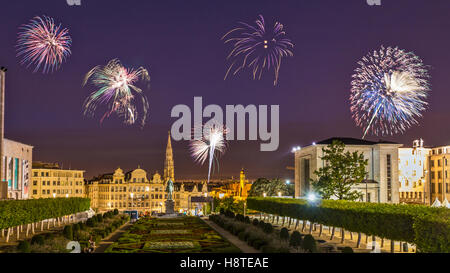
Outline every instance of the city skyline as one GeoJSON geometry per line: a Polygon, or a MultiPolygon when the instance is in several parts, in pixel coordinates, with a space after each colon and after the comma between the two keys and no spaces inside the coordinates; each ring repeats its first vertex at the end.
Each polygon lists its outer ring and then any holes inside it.
{"type": "MultiPolygon", "coordinates": [[[[437,146],[450,144],[450,129],[439,125],[450,121],[449,96],[444,90],[448,84],[446,54],[450,41],[446,34],[449,24],[446,19],[445,7],[450,7],[450,3],[438,1],[432,6],[423,1],[398,1],[394,3],[383,2],[382,7],[368,6],[365,1],[355,0],[345,4],[324,0],[316,2],[289,1],[285,6],[273,8],[268,1],[249,1],[236,8],[232,4],[210,3],[199,1],[190,4],[174,1],[180,7],[174,11],[169,4],[108,2],[110,9],[101,1],[91,2],[83,1],[80,7],[70,7],[63,1],[53,5],[46,5],[40,2],[27,4],[5,3],[8,13],[2,16],[0,30],[6,35],[0,47],[4,53],[1,65],[8,68],[6,85],[5,137],[35,146],[33,160],[60,163],[67,167],[87,170],[87,178],[111,171],[118,167],[128,170],[140,165],[149,172],[162,171],[167,132],[175,120],[169,117],[172,107],[179,104],[192,105],[193,96],[202,96],[205,104],[231,105],[242,104],[280,105],[280,146],[277,152],[259,152],[259,141],[230,142],[229,149],[221,159],[220,170],[213,173],[213,178],[236,175],[244,167],[251,178],[266,177],[292,178],[294,174],[285,168],[293,165],[292,146],[303,146],[332,137],[348,137],[361,138],[363,132],[355,124],[351,116],[349,99],[351,76],[360,58],[380,46],[398,46],[419,55],[430,68],[432,91],[428,100],[429,108],[416,126],[409,129],[402,135],[380,137],[369,135],[368,140],[391,140],[410,147],[415,139],[424,138],[426,146],[437,146]],[[125,65],[136,67],[143,66],[150,71],[151,88],[147,93],[150,106],[148,122],[143,129],[125,126],[114,117],[100,125],[97,120],[83,117],[82,104],[90,90],[81,86],[86,71],[99,64],[105,64],[112,58],[120,58],[125,65]],[[234,77],[223,80],[227,50],[220,38],[239,21],[252,22],[263,13],[268,24],[280,21],[295,44],[294,57],[283,60],[277,87],[273,85],[273,79],[269,76],[259,81],[250,80],[250,71],[245,71],[234,77]],[[69,28],[73,39],[72,56],[54,74],[42,75],[20,65],[15,50],[18,27],[37,15],[48,15],[69,28]],[[118,20],[119,12],[129,16],[118,20]],[[433,16],[433,20],[416,20],[433,16]],[[325,3],[330,7],[325,10],[321,8],[325,3]]],[[[188,141],[172,142],[178,178],[207,177],[207,166],[196,165],[190,155],[188,141]]]]}

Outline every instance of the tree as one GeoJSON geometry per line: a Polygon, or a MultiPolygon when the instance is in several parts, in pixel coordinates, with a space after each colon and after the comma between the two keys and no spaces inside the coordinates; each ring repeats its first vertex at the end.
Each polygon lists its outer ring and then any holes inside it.
{"type": "Polygon", "coordinates": [[[322,158],[325,166],[314,172],[318,179],[317,181],[312,181],[312,185],[315,191],[320,194],[323,199],[330,199],[331,197],[335,197],[340,200],[346,200],[355,201],[361,198],[361,193],[352,189],[353,186],[362,182],[367,176],[366,167],[368,164],[368,160],[364,159],[363,153],[359,153],[356,151],[352,153],[348,151],[344,153],[345,146],[342,142],[334,140],[333,143],[322,149],[324,155],[322,158]]]}
{"type": "Polygon", "coordinates": [[[253,183],[249,193],[250,198],[251,197],[260,197],[264,195],[264,193],[268,196],[277,196],[281,192],[282,195],[285,196],[292,192],[289,188],[287,184],[283,181],[279,179],[275,179],[269,180],[265,178],[259,178],[253,183]]]}

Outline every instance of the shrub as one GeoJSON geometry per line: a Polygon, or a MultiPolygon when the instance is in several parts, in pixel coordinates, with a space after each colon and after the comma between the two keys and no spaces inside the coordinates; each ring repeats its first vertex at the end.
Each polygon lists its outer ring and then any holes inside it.
{"type": "Polygon", "coordinates": [[[254,219],[252,222],[252,223],[254,226],[258,226],[259,222],[257,219],[254,219]]]}
{"type": "Polygon", "coordinates": [[[244,221],[245,223],[250,224],[251,222],[249,217],[247,215],[244,219],[244,221]]]}
{"type": "Polygon", "coordinates": [[[86,198],[49,198],[47,199],[12,200],[0,202],[0,229],[4,229],[17,226],[38,222],[44,220],[51,219],[89,210],[90,206],[90,199],[86,198]],[[14,215],[14,218],[9,216],[14,215]]]}
{"type": "Polygon", "coordinates": [[[93,219],[96,219],[96,217],[92,217],[94,218],[90,218],[86,221],[86,225],[89,227],[94,227],[96,225],[96,221],[93,219]]]}
{"type": "Polygon", "coordinates": [[[280,239],[284,241],[289,241],[289,236],[290,238],[289,232],[287,228],[282,228],[280,232],[280,239]]]}
{"type": "Polygon", "coordinates": [[[302,236],[299,231],[294,231],[291,236],[290,239],[289,244],[291,247],[298,248],[301,246],[302,242],[302,236]]]}
{"type": "Polygon", "coordinates": [[[238,234],[238,238],[242,241],[246,241],[246,234],[248,234],[244,231],[242,231],[238,234]]]}
{"type": "Polygon", "coordinates": [[[114,209],[113,213],[114,215],[118,215],[119,213],[118,209],[114,209]]]}
{"type": "Polygon", "coordinates": [[[103,222],[103,215],[101,214],[97,214],[96,217],[97,217],[97,221],[100,223],[103,222]]]}
{"type": "Polygon", "coordinates": [[[272,233],[273,231],[273,227],[270,223],[266,223],[263,228],[263,231],[268,234],[272,233]]]}
{"type": "Polygon", "coordinates": [[[244,216],[240,214],[236,214],[235,218],[237,221],[244,222],[245,218],[244,216]]]}
{"type": "Polygon", "coordinates": [[[72,241],[73,239],[73,230],[71,225],[66,225],[63,230],[63,234],[65,238],[72,241]]]}
{"type": "Polygon", "coordinates": [[[78,225],[80,226],[80,230],[85,230],[86,228],[86,224],[82,222],[79,222],[78,225]]]}
{"type": "Polygon", "coordinates": [[[220,213],[221,215],[225,215],[225,211],[224,208],[220,208],[220,213]]]}
{"type": "Polygon", "coordinates": [[[316,253],[317,251],[317,247],[316,242],[313,236],[308,234],[304,238],[301,245],[302,249],[311,253],[316,253]]]}
{"type": "Polygon", "coordinates": [[[264,246],[268,245],[268,241],[266,239],[260,238],[254,241],[253,242],[253,247],[259,250],[264,246]]]}
{"type": "Polygon", "coordinates": [[[20,241],[18,246],[17,248],[20,252],[25,253],[30,253],[31,249],[30,244],[28,241],[20,241]]]}
{"type": "Polygon", "coordinates": [[[76,223],[72,225],[73,232],[74,234],[79,232],[81,230],[80,225],[79,223],[76,223]]]}
{"type": "Polygon", "coordinates": [[[265,223],[264,221],[259,221],[258,226],[260,229],[264,229],[265,223]]]}
{"type": "Polygon", "coordinates": [[[385,204],[355,202],[339,200],[322,200],[320,204],[316,206],[312,206],[305,200],[273,198],[256,198],[252,197],[247,199],[248,208],[257,211],[309,221],[329,226],[339,227],[354,232],[358,232],[398,241],[402,241],[416,244],[419,251],[426,252],[450,252],[450,210],[443,208],[432,208],[421,205],[407,205],[385,204]]]}
{"type": "Polygon", "coordinates": [[[44,245],[45,241],[45,239],[43,235],[36,235],[32,237],[31,241],[31,245],[35,245],[36,244],[40,245],[44,245]]]}
{"type": "Polygon", "coordinates": [[[340,251],[343,253],[354,253],[353,249],[350,247],[345,247],[340,251]]]}
{"type": "Polygon", "coordinates": [[[233,234],[236,235],[237,235],[242,232],[245,231],[245,227],[240,225],[234,225],[233,228],[233,234]]]}

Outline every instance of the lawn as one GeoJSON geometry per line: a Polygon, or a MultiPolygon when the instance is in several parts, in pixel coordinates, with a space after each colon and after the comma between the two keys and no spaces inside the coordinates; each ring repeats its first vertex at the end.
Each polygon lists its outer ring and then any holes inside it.
{"type": "Polygon", "coordinates": [[[241,251],[221,236],[207,225],[200,219],[196,217],[182,217],[178,218],[142,218],[136,223],[114,243],[104,253],[240,253],[241,251]]]}

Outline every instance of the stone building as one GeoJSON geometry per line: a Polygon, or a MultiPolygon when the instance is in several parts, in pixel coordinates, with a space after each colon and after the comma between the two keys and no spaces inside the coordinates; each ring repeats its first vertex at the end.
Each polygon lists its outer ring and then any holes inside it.
{"type": "Polygon", "coordinates": [[[365,158],[369,161],[366,171],[368,172],[367,178],[361,183],[355,186],[354,189],[360,192],[363,196],[360,201],[370,202],[393,203],[399,203],[398,163],[399,155],[397,149],[403,145],[395,143],[383,141],[375,142],[351,138],[331,138],[295,151],[295,195],[297,198],[306,196],[312,190],[311,181],[316,179],[314,172],[324,166],[324,161],[321,159],[323,155],[322,149],[330,144],[335,140],[339,140],[345,144],[345,151],[363,153],[365,158]]]}
{"type": "Polygon", "coordinates": [[[77,197],[85,197],[84,176],[84,170],[67,170],[61,169],[59,165],[54,163],[33,162],[32,171],[32,183],[30,197],[34,199],[45,198],[77,197]]]}
{"type": "Polygon", "coordinates": [[[450,198],[450,180],[448,174],[450,170],[448,162],[450,158],[450,146],[439,146],[431,149],[428,159],[429,168],[428,177],[429,181],[428,185],[428,189],[425,189],[426,193],[429,197],[427,204],[430,205],[436,200],[438,200],[442,203],[446,203],[447,205],[450,198]]]}
{"type": "Polygon", "coordinates": [[[174,175],[175,174],[170,132],[169,135],[164,166],[164,174],[163,178],[157,171],[149,180],[147,172],[139,167],[132,171],[126,173],[120,168],[116,169],[114,173],[104,174],[97,177],[91,180],[86,183],[86,191],[87,197],[91,198],[91,207],[100,211],[105,211],[115,209],[122,211],[132,210],[136,210],[143,213],[150,213],[154,212],[159,213],[165,212],[165,201],[167,200],[166,187],[168,180],[174,181],[174,194],[175,210],[178,212],[192,212],[193,210],[201,208],[203,204],[195,204],[191,203],[192,197],[208,196],[208,188],[206,183],[177,183],[174,175]]]}
{"type": "Polygon", "coordinates": [[[399,148],[399,185],[400,203],[413,204],[425,204],[430,202],[429,197],[426,193],[426,186],[428,182],[427,174],[429,170],[428,157],[431,149],[424,147],[424,141],[421,139],[414,141],[412,148],[399,148]]]}
{"type": "Polygon", "coordinates": [[[33,146],[14,141],[4,138],[3,147],[4,148],[2,162],[3,169],[1,172],[2,176],[1,179],[2,183],[7,190],[6,198],[19,200],[22,199],[28,199],[30,194],[30,187],[32,162],[33,146]]]}

